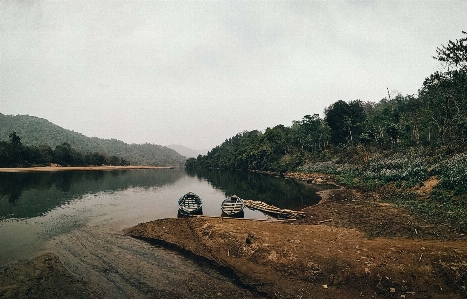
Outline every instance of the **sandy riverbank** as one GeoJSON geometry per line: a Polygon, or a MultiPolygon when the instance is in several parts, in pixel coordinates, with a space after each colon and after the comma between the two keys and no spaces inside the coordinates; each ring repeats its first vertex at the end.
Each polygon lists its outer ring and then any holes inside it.
{"type": "Polygon", "coordinates": [[[55,166],[46,166],[42,167],[38,167],[18,168],[0,168],[0,172],[45,172],[68,171],[106,171],[119,170],[142,169],[169,169],[174,167],[168,167],[158,166],[90,166],[80,167],[82,166],[75,167],[67,166],[69,167],[55,166]]]}

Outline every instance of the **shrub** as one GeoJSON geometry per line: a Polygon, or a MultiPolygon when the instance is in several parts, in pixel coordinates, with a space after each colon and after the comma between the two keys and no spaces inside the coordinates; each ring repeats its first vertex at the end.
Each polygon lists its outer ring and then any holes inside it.
{"type": "Polygon", "coordinates": [[[440,182],[439,187],[445,189],[453,191],[455,195],[459,195],[467,192],[467,156],[466,152],[455,156],[449,159],[447,159],[434,166],[430,174],[434,175],[438,175],[440,182]]]}
{"type": "Polygon", "coordinates": [[[428,178],[428,165],[425,158],[423,157],[423,153],[418,151],[410,151],[406,153],[396,153],[388,156],[380,155],[376,156],[364,165],[360,174],[363,180],[374,180],[376,185],[380,185],[394,182],[400,186],[404,186],[409,188],[422,183],[428,178]]]}

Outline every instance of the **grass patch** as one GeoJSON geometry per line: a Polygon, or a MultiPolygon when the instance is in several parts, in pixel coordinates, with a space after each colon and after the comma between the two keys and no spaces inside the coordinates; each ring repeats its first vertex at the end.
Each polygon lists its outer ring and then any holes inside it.
{"type": "Polygon", "coordinates": [[[447,225],[455,232],[464,234],[467,233],[467,203],[464,197],[454,197],[451,193],[444,190],[435,189],[431,194],[429,198],[421,199],[417,193],[404,188],[400,189],[394,186],[391,188],[382,188],[379,194],[383,194],[382,201],[394,204],[402,208],[407,211],[412,215],[434,225],[447,225]]]}

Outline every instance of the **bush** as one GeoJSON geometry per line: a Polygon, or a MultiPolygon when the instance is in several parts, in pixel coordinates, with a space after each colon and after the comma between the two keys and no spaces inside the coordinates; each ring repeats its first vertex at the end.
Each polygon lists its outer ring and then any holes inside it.
{"type": "Polygon", "coordinates": [[[467,192],[467,153],[462,153],[441,162],[436,165],[429,174],[438,175],[440,182],[439,187],[445,189],[454,191],[454,195],[458,195],[463,194],[467,192]]]}

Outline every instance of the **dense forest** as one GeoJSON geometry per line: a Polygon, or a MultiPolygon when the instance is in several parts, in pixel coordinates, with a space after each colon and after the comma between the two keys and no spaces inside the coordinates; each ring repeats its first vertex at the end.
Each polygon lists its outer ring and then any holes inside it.
{"type": "MultiPolygon", "coordinates": [[[[4,148],[10,140],[9,136],[13,131],[20,138],[23,145],[35,150],[39,148],[43,149],[49,147],[51,151],[65,147],[72,149],[76,158],[73,165],[82,163],[91,152],[100,155],[106,159],[110,159],[116,157],[122,159],[124,164],[139,165],[168,166],[182,166],[185,162],[186,158],[182,156],[175,151],[166,147],[149,143],[143,144],[127,144],[121,141],[114,139],[104,139],[93,137],[88,137],[76,132],[62,128],[44,119],[32,116],[24,115],[5,115],[0,113],[0,142],[4,142],[2,146],[4,148]],[[78,157],[78,155],[83,155],[83,157],[78,157]]],[[[1,157],[0,161],[4,161],[1,157]]]]}
{"type": "Polygon", "coordinates": [[[207,155],[187,160],[186,167],[191,168],[209,168],[250,170],[284,172],[294,170],[335,174],[340,182],[367,188],[381,187],[390,183],[407,188],[422,185],[431,176],[441,181],[432,195],[441,199],[467,193],[467,36],[437,48],[434,58],[442,64],[441,69],[428,76],[424,81],[417,95],[405,95],[388,92],[388,96],[376,103],[357,100],[346,101],[340,100],[325,108],[323,119],[318,114],[306,115],[300,120],[293,122],[291,126],[277,125],[262,132],[257,130],[241,132],[210,151],[207,155]]]}
{"type": "Polygon", "coordinates": [[[10,142],[0,142],[0,167],[19,167],[42,166],[53,164],[64,166],[95,166],[108,165],[117,166],[130,165],[127,161],[116,156],[110,156],[96,152],[79,152],[72,148],[69,143],[64,143],[55,147],[53,150],[49,145],[31,146],[22,145],[21,138],[15,132],[9,134],[10,142]]]}

